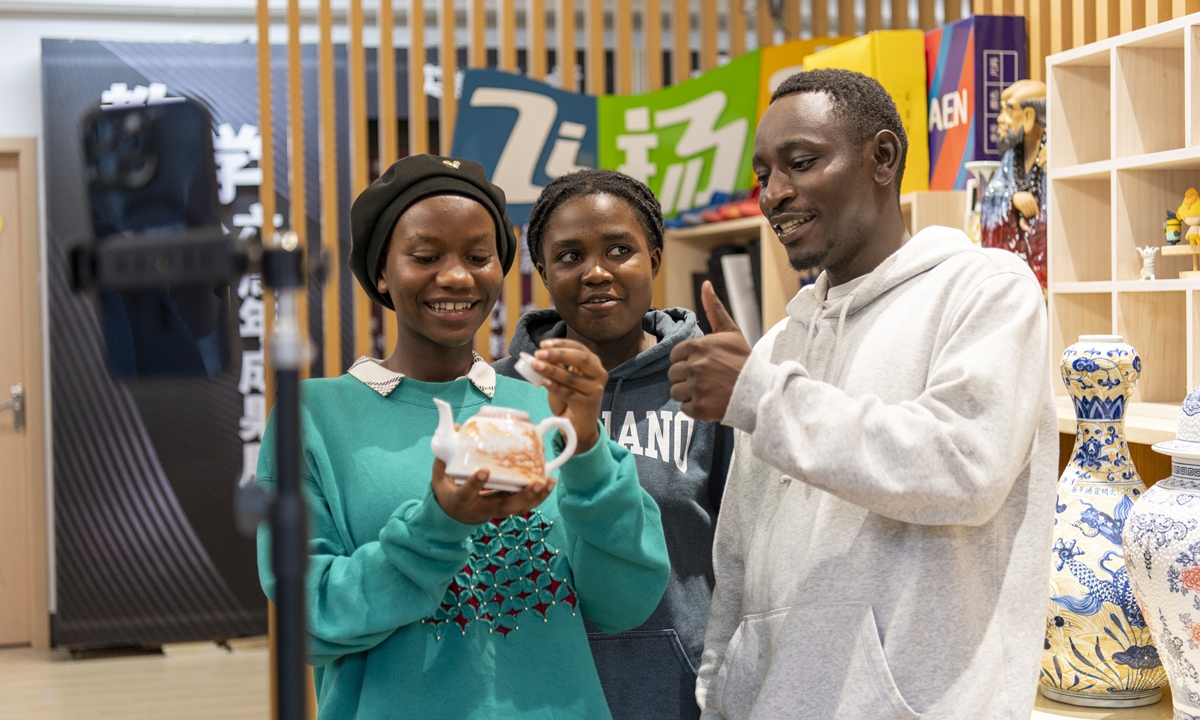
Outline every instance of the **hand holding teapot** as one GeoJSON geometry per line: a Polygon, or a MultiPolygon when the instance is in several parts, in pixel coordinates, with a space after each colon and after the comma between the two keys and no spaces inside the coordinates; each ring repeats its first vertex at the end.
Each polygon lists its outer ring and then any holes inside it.
{"type": "Polygon", "coordinates": [[[461,485],[446,473],[446,464],[438,458],[433,465],[432,489],[436,499],[443,512],[454,520],[465,524],[478,525],[493,519],[523,514],[537,507],[548,497],[558,481],[550,477],[543,482],[531,483],[518,492],[494,492],[483,489],[489,478],[488,470],[478,470],[461,485]]]}

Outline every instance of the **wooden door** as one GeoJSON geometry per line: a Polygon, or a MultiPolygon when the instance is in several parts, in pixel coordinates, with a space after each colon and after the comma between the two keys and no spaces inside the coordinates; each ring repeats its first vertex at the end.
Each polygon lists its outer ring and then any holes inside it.
{"type": "Polygon", "coordinates": [[[42,370],[36,183],[34,139],[0,139],[0,336],[0,403],[12,399],[11,388],[20,385],[23,420],[18,429],[13,408],[0,410],[0,645],[49,646],[47,586],[42,370]]]}

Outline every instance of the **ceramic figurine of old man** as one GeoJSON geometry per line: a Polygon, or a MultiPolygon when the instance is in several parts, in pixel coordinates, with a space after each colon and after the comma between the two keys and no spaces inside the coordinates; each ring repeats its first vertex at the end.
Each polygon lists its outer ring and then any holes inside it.
{"type": "Polygon", "coordinates": [[[1001,113],[998,119],[998,144],[1002,152],[1001,163],[983,194],[981,246],[1006,249],[1023,258],[1034,272],[1045,290],[1047,284],[1046,139],[1046,86],[1040,81],[1020,80],[1001,92],[1001,113]]]}

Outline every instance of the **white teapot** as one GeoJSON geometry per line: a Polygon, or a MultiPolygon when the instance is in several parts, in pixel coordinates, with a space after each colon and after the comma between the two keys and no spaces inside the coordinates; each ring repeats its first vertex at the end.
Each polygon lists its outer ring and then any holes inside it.
{"type": "Polygon", "coordinates": [[[487,469],[490,474],[485,489],[518,492],[531,483],[541,481],[567,461],[575,451],[577,438],[569,419],[551,416],[534,426],[527,412],[487,404],[473,416],[465,421],[459,430],[455,430],[451,405],[440,399],[434,399],[439,413],[439,423],[431,442],[431,449],[436,457],[446,463],[446,473],[461,485],[479,469],[487,469]],[[566,442],[564,450],[549,463],[545,462],[545,454],[542,437],[554,428],[561,432],[566,442]]]}

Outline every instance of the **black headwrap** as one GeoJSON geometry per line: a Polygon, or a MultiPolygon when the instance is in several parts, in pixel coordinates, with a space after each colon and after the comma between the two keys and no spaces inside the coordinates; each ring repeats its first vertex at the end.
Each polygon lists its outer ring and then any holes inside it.
{"type": "Polygon", "coordinates": [[[514,229],[506,213],[506,202],[503,190],[489,182],[483,166],[473,160],[442,157],[424,154],[403,158],[392,165],[354,201],[351,211],[351,248],[349,258],[350,268],[368,296],[385,307],[392,309],[391,299],[378,292],[377,281],[384,264],[383,254],[396,223],[405,210],[418,201],[435,195],[458,195],[478,201],[494,219],[496,227],[497,249],[503,271],[507,273],[512,265],[517,245],[514,229]]]}

